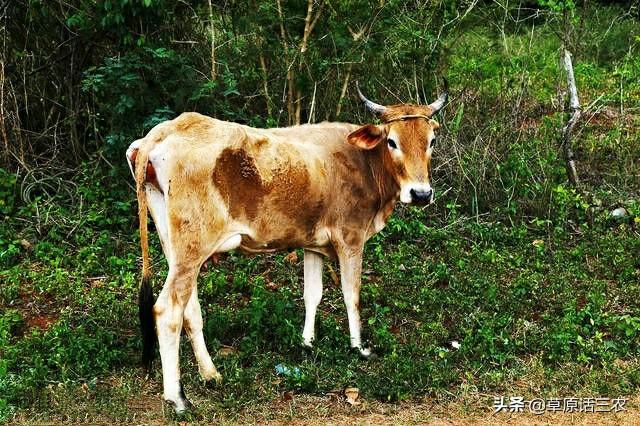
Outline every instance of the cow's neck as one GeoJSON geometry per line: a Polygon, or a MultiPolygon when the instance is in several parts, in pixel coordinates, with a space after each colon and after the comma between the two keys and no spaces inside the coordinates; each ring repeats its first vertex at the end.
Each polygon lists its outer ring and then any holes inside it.
{"type": "Polygon", "coordinates": [[[390,158],[386,144],[379,144],[377,147],[369,151],[364,151],[371,173],[373,179],[378,190],[379,202],[379,211],[389,212],[384,219],[385,223],[392,211],[398,199],[400,187],[391,174],[389,169],[390,165],[390,158]]]}

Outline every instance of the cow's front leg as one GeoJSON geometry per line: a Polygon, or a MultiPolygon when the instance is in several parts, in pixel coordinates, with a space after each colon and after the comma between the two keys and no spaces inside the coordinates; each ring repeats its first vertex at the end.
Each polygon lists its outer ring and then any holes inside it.
{"type": "Polygon", "coordinates": [[[322,277],[323,259],[321,255],[312,251],[304,250],[304,291],[305,313],[305,320],[303,332],[303,344],[308,347],[311,347],[315,336],[315,319],[318,306],[322,298],[323,287],[322,284],[322,277]]]}
{"type": "Polygon", "coordinates": [[[184,312],[184,328],[190,340],[197,362],[200,375],[206,381],[214,380],[219,383],[222,381],[222,377],[217,370],[213,363],[205,343],[203,332],[203,323],[202,314],[199,302],[197,290],[197,283],[194,283],[192,292],[184,312]]]}
{"type": "Polygon", "coordinates": [[[361,324],[359,310],[359,302],[361,281],[362,259],[362,249],[358,250],[348,250],[338,254],[340,266],[341,284],[348,317],[351,343],[351,347],[359,349],[361,355],[369,358],[372,354],[371,349],[362,347],[361,332],[361,324]]]}
{"type": "Polygon", "coordinates": [[[184,394],[180,380],[179,353],[180,337],[183,324],[183,318],[185,307],[191,295],[193,285],[198,272],[197,268],[186,271],[170,266],[168,277],[155,305],[154,310],[162,366],[164,399],[174,405],[175,410],[179,413],[184,411],[191,406],[184,394]]]}

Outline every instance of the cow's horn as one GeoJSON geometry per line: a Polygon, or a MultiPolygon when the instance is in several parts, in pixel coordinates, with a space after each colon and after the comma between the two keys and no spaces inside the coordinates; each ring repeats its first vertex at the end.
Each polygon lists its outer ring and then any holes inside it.
{"type": "Polygon", "coordinates": [[[447,80],[443,77],[444,89],[444,90],[436,100],[432,103],[428,105],[431,109],[432,111],[432,115],[437,113],[446,103],[448,98],[448,84],[447,80]]]}
{"type": "Polygon", "coordinates": [[[356,80],[356,87],[360,98],[364,103],[367,108],[368,109],[372,112],[376,114],[382,114],[386,111],[386,107],[382,105],[380,105],[369,100],[363,95],[359,88],[358,82],[356,80]]]}

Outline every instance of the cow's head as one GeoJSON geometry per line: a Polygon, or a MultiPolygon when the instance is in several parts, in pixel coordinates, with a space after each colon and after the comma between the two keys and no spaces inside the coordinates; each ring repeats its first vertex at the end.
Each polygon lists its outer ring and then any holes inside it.
{"type": "Polygon", "coordinates": [[[433,202],[434,193],[430,183],[430,162],[436,141],[436,131],[440,125],[431,117],[445,105],[448,96],[447,87],[445,79],[445,89],[435,102],[428,105],[401,104],[388,106],[379,105],[369,100],[358,90],[358,94],[368,109],[376,114],[383,123],[379,125],[366,125],[351,133],[348,137],[349,143],[362,149],[369,150],[379,147],[386,172],[391,174],[400,187],[400,200],[405,203],[426,204],[433,202]]]}

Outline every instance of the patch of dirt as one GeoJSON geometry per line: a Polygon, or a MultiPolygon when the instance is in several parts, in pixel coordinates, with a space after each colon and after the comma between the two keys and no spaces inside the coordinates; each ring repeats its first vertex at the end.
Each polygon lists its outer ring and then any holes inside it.
{"type": "Polygon", "coordinates": [[[28,327],[31,328],[37,328],[43,330],[47,330],[52,324],[56,322],[58,318],[54,316],[42,315],[37,315],[35,316],[27,317],[23,316],[28,327]]]}
{"type": "Polygon", "coordinates": [[[18,331],[18,335],[22,335],[31,329],[47,330],[53,324],[58,320],[59,309],[55,304],[52,297],[47,294],[41,294],[23,288],[20,292],[20,300],[15,306],[25,322],[18,331]]]}
{"type": "Polygon", "coordinates": [[[546,425],[550,424],[567,425],[640,425],[640,396],[630,398],[625,407],[627,411],[616,413],[546,413],[539,415],[528,413],[506,413],[502,412],[494,414],[491,399],[487,397],[474,396],[469,400],[446,403],[426,401],[419,403],[383,404],[385,403],[363,401],[361,405],[352,406],[338,398],[297,395],[287,403],[280,401],[270,404],[269,409],[259,414],[250,409],[242,413],[236,420],[242,423],[257,423],[307,425],[372,425],[405,424],[462,425],[474,424],[481,425],[504,425],[508,424],[527,425],[546,425]]]}

